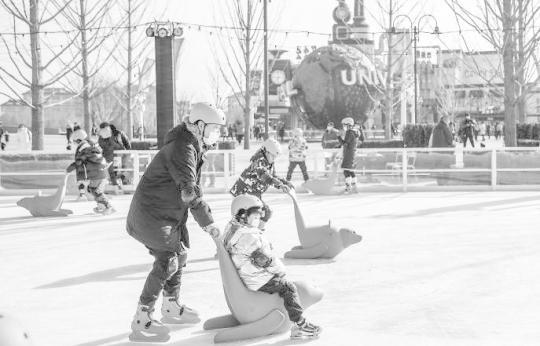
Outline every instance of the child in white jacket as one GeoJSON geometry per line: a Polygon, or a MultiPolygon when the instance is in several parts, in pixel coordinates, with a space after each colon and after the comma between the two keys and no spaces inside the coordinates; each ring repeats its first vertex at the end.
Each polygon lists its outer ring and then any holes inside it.
{"type": "Polygon", "coordinates": [[[273,253],[272,245],[264,236],[264,231],[259,228],[263,205],[262,201],[254,196],[245,194],[235,197],[232,203],[231,210],[233,218],[225,228],[224,244],[242,280],[248,289],[272,294],[277,293],[283,298],[285,307],[293,324],[291,331],[291,339],[297,339],[317,337],[320,332],[321,328],[308,322],[303,316],[303,312],[296,287],[292,282],[287,280],[283,264],[273,253]]]}

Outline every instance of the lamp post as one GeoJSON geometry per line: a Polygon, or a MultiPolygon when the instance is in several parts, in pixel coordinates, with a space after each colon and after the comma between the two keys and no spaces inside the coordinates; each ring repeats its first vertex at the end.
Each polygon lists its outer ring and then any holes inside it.
{"type": "Polygon", "coordinates": [[[439,32],[438,22],[434,16],[430,14],[426,14],[419,17],[415,24],[413,21],[408,15],[400,14],[395,17],[392,26],[391,34],[396,32],[395,24],[397,20],[401,17],[405,18],[409,21],[410,25],[411,32],[413,33],[413,63],[414,85],[414,122],[416,123],[418,119],[417,116],[417,105],[418,101],[417,88],[417,44],[419,32],[420,25],[423,19],[428,17],[433,19],[435,23],[434,34],[438,34],[439,32]]]}
{"type": "Polygon", "coordinates": [[[264,69],[263,73],[264,77],[264,98],[265,120],[265,133],[268,138],[269,134],[269,89],[268,60],[268,29],[267,27],[268,23],[268,19],[267,10],[268,0],[263,0],[263,35],[264,41],[263,46],[264,52],[264,69]]]}

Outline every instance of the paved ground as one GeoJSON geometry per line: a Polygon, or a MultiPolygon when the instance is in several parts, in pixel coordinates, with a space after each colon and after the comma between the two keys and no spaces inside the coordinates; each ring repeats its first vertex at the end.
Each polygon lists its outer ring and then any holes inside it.
{"type": "MultiPolygon", "coordinates": [[[[346,250],[333,261],[287,260],[285,264],[290,278],[311,281],[325,292],[324,300],[308,310],[307,316],[325,329],[320,339],[309,343],[315,345],[537,345],[540,338],[540,278],[538,274],[540,259],[540,233],[538,229],[540,192],[438,192],[434,193],[382,193],[328,197],[301,195],[300,202],[309,223],[322,223],[332,218],[336,223],[355,227],[364,237],[363,241],[346,250]]],[[[125,218],[131,196],[114,196],[117,214],[103,217],[92,215],[92,202],[76,203],[69,199],[63,206],[75,212],[68,218],[35,219],[15,205],[16,197],[0,197],[0,311],[16,315],[29,329],[38,346],[78,345],[83,346],[128,345],[129,325],[146,275],[151,265],[151,258],[142,246],[125,233],[125,218]]],[[[199,310],[205,319],[227,313],[217,262],[213,258],[213,242],[190,220],[192,245],[182,292],[183,301],[199,310]]],[[[279,255],[298,243],[294,224],[292,204],[286,195],[272,194],[266,199],[276,212],[267,232],[279,255]]],[[[168,345],[207,345],[212,343],[213,332],[207,332],[199,325],[175,328],[168,345]]],[[[229,195],[207,195],[219,225],[226,224],[230,201],[229,195]]],[[[289,345],[287,334],[237,344],[242,345],[289,345]]]]}

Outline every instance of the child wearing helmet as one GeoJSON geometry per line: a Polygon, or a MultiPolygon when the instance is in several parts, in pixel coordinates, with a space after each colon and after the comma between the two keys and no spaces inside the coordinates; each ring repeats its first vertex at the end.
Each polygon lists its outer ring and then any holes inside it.
{"type": "Polygon", "coordinates": [[[272,294],[277,293],[284,301],[285,308],[293,325],[290,338],[295,339],[315,337],[320,333],[321,328],[307,321],[303,316],[303,311],[299,298],[296,286],[286,278],[286,273],[283,265],[277,256],[273,253],[271,243],[264,237],[264,233],[259,227],[264,206],[263,202],[257,197],[250,195],[239,195],[233,199],[231,206],[232,219],[225,228],[224,241],[224,246],[228,251],[241,279],[248,289],[272,294]]]}
{"type": "Polygon", "coordinates": [[[304,181],[309,181],[309,175],[308,175],[305,161],[307,154],[308,145],[303,135],[302,129],[298,128],[293,131],[293,138],[290,140],[288,148],[289,150],[289,165],[286,180],[290,181],[292,177],[292,174],[297,165],[300,166],[304,181]]]}
{"type": "MultiPolygon", "coordinates": [[[[294,187],[289,182],[276,176],[274,164],[275,158],[281,154],[281,145],[274,139],[268,139],[263,142],[261,148],[250,158],[250,164],[241,174],[239,178],[229,192],[235,197],[244,194],[252,195],[262,200],[261,196],[267,189],[271,185],[287,193],[294,187]]],[[[268,205],[263,202],[263,206],[264,214],[261,219],[262,221],[260,227],[263,229],[266,222],[270,219],[272,212],[268,205]]]]}
{"type": "Polygon", "coordinates": [[[114,212],[115,210],[110,203],[104,192],[107,184],[108,175],[107,172],[108,165],[102,154],[102,150],[98,144],[90,140],[83,129],[79,129],[73,132],[72,139],[77,145],[75,152],[75,161],[67,167],[66,172],[76,171],[77,181],[89,181],[87,189],[93,196],[98,206],[94,208],[94,212],[104,214],[109,214],[114,212]]]}
{"type": "Polygon", "coordinates": [[[351,192],[357,193],[357,187],[356,185],[357,181],[353,166],[357,145],[360,138],[360,133],[354,129],[354,121],[352,117],[347,117],[342,119],[342,123],[344,134],[345,135],[338,138],[343,148],[343,158],[341,166],[345,177],[345,182],[346,186],[345,191],[346,195],[351,192]]]}

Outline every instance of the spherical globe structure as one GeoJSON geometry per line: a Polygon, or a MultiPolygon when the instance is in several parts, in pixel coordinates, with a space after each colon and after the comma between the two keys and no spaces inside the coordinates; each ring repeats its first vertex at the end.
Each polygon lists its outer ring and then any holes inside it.
{"type": "Polygon", "coordinates": [[[333,44],[329,46],[319,48],[304,58],[294,73],[293,80],[293,86],[299,91],[294,100],[307,116],[309,122],[317,128],[325,128],[328,122],[341,123],[341,118],[350,117],[360,123],[366,120],[367,116],[384,96],[384,82],[382,76],[375,66],[365,54],[356,47],[333,44]]]}

